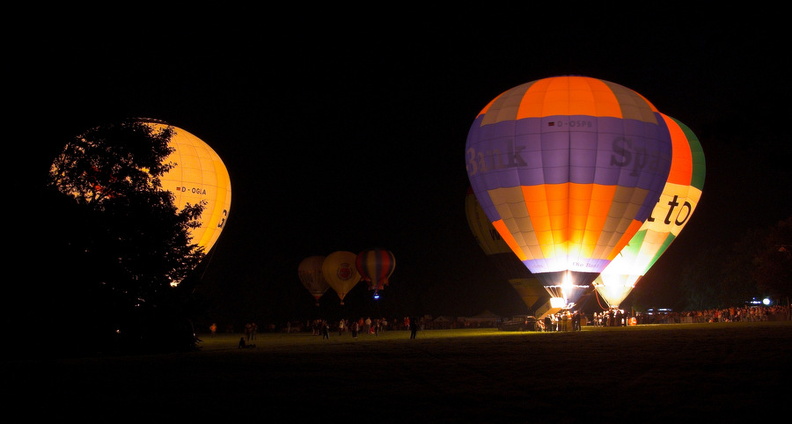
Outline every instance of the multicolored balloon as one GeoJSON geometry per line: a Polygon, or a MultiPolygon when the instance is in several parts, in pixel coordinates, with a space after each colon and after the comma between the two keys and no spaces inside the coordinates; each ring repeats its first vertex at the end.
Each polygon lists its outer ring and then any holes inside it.
{"type": "Polygon", "coordinates": [[[322,272],[322,268],[325,258],[324,256],[311,256],[302,260],[298,266],[298,275],[300,280],[303,285],[315,299],[316,306],[319,306],[319,300],[330,287],[322,272]]]}
{"type": "Polygon", "coordinates": [[[327,256],[322,264],[322,272],[326,281],[337,294],[340,300],[340,304],[344,306],[344,298],[354,287],[360,281],[361,277],[355,267],[356,254],[346,251],[336,251],[327,256]]]}
{"type": "Polygon", "coordinates": [[[559,76],[532,81],[510,89],[493,99],[478,115],[471,126],[466,143],[466,165],[470,183],[478,201],[493,226],[516,255],[554,298],[562,298],[569,308],[590,288],[590,284],[636,233],[649,216],[661,193],[669,172],[671,157],[671,143],[669,131],[657,108],[639,93],[613,82],[582,76],[559,76]]]}
{"type": "Polygon", "coordinates": [[[369,290],[374,290],[375,297],[379,291],[389,284],[389,279],[395,268],[395,258],[392,252],[388,250],[377,248],[361,251],[356,257],[355,266],[362,278],[367,283],[369,290]]]}
{"type": "Polygon", "coordinates": [[[705,159],[702,147],[698,139],[689,127],[673,118],[662,115],[670,131],[673,148],[673,152],[670,173],[660,198],[649,217],[631,240],[593,282],[596,291],[608,304],[609,308],[617,308],[651,267],[668,248],[689,221],[701,197],[705,178],[705,159]]]}
{"type": "Polygon", "coordinates": [[[466,195],[465,202],[466,217],[470,228],[479,245],[501,274],[517,292],[529,310],[535,311],[539,301],[546,298],[547,294],[541,283],[526,267],[517,257],[511,249],[505,242],[484,213],[479,204],[471,188],[469,188],[466,195]]]}

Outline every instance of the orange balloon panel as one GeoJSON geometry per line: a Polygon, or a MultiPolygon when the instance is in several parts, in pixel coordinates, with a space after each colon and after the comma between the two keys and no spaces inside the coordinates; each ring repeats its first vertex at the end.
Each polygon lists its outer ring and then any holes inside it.
{"type": "Polygon", "coordinates": [[[208,253],[220,236],[229,214],[231,202],[231,186],[229,174],[222,160],[210,146],[196,136],[183,129],[158,122],[145,122],[155,129],[172,128],[174,132],[169,145],[175,149],[165,162],[171,162],[176,165],[161,177],[162,188],[174,194],[176,206],[181,209],[188,204],[195,205],[203,201],[206,202],[198,227],[191,229],[192,242],[204,248],[204,252],[208,253]]]}

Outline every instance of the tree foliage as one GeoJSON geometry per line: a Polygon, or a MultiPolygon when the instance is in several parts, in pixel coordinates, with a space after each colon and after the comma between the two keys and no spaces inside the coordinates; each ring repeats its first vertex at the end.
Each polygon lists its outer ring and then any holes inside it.
{"type": "Polygon", "coordinates": [[[190,240],[190,229],[198,226],[204,204],[188,205],[180,210],[174,204],[174,196],[160,186],[160,176],[176,164],[163,162],[172,151],[168,144],[173,133],[170,128],[158,131],[140,121],[124,121],[93,128],[69,141],[63,151],[54,161],[49,174],[49,220],[51,240],[50,261],[57,269],[55,276],[67,286],[58,286],[46,303],[47,311],[56,311],[59,319],[67,318],[78,324],[87,339],[76,342],[79,350],[151,351],[190,348],[196,345],[183,312],[187,289],[177,287],[203,259],[203,250],[190,240]]]}
{"type": "Polygon", "coordinates": [[[772,226],[749,228],[731,245],[713,245],[695,252],[681,266],[679,272],[673,274],[675,280],[666,282],[680,287],[684,302],[673,306],[688,310],[698,310],[738,306],[751,299],[769,297],[778,302],[786,303],[792,295],[792,216],[772,226]]]}
{"type": "Polygon", "coordinates": [[[732,246],[715,246],[699,251],[680,275],[680,283],[684,288],[687,301],[686,309],[695,310],[726,307],[740,305],[753,298],[771,297],[780,302],[786,302],[792,295],[792,216],[770,227],[747,229],[732,246]]]}
{"type": "Polygon", "coordinates": [[[789,298],[792,294],[792,216],[779,222],[764,235],[763,242],[753,258],[753,277],[762,293],[777,298],[789,298]]]}

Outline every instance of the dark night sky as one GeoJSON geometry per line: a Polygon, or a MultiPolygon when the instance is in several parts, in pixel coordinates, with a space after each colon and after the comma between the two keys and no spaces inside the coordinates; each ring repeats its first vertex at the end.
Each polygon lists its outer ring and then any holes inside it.
{"type": "MultiPolygon", "coordinates": [[[[375,19],[310,24],[303,18],[241,18],[222,12],[216,19],[225,23],[189,22],[162,29],[156,16],[145,16],[149,23],[139,26],[75,22],[33,47],[13,48],[12,112],[20,139],[11,141],[27,160],[12,162],[28,175],[13,182],[13,191],[24,200],[31,181],[39,185],[51,160],[66,139],[94,125],[134,115],[163,119],[200,137],[219,153],[231,173],[233,195],[229,221],[203,272],[203,292],[243,316],[279,319],[311,312],[313,300],[297,279],[297,265],[302,258],[341,250],[358,251],[377,246],[392,250],[398,263],[382,302],[400,313],[471,315],[489,309],[506,315],[522,305],[509,285],[491,276],[491,266],[473,238],[464,216],[464,197],[468,184],[463,155],[468,128],[478,111],[499,93],[530,80],[565,74],[585,75],[620,83],[644,95],[663,112],[689,125],[701,140],[708,164],[702,201],[685,230],[634,293],[649,303],[675,303],[680,295],[675,288],[674,269],[694,253],[713,244],[730,243],[749,227],[770,225],[792,213],[789,162],[790,89],[786,72],[788,33],[768,17],[721,11],[716,20],[706,11],[638,11],[616,15],[588,10],[525,9],[483,14],[476,10],[462,10],[441,18],[393,13],[385,23],[375,19]]],[[[370,302],[361,283],[349,297],[356,302],[370,302]]],[[[338,302],[331,290],[322,301],[338,302]]]]}

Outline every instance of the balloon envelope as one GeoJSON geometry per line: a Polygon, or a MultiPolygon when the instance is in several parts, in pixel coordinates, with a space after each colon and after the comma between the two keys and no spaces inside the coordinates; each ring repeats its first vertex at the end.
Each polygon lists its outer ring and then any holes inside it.
{"type": "Polygon", "coordinates": [[[337,293],[343,306],[345,297],[359,281],[361,277],[355,267],[356,254],[346,251],[336,251],[327,256],[323,262],[322,267],[322,272],[325,279],[333,290],[337,293]]]}
{"type": "Polygon", "coordinates": [[[673,149],[670,173],[660,198],[649,217],[631,240],[593,282],[595,289],[611,308],[617,308],[639,281],[654,264],[676,238],[689,220],[701,197],[705,176],[705,160],[703,150],[699,140],[688,126],[672,118],[662,114],[670,131],[673,149]]]}
{"type": "Polygon", "coordinates": [[[298,266],[298,275],[300,280],[303,285],[315,299],[317,307],[319,304],[319,300],[330,287],[323,274],[322,267],[325,257],[323,256],[311,256],[302,260],[298,266]]]}
{"type": "MultiPolygon", "coordinates": [[[[194,205],[204,202],[204,207],[201,215],[197,220],[199,226],[189,229],[190,243],[198,245],[206,254],[210,251],[222,232],[229,213],[231,200],[231,187],[229,174],[221,159],[211,147],[196,136],[181,128],[170,125],[162,121],[146,118],[133,118],[132,122],[146,125],[156,132],[169,128],[173,131],[168,145],[173,149],[171,154],[163,160],[163,164],[172,164],[172,168],[160,176],[161,188],[171,193],[174,198],[174,206],[180,211],[189,204],[194,205]]],[[[94,190],[100,191],[102,186],[93,186],[94,190]]],[[[172,282],[174,286],[180,282],[172,282]]]]}
{"type": "Polygon", "coordinates": [[[379,291],[389,284],[389,279],[395,268],[395,258],[392,252],[384,249],[374,248],[376,249],[365,250],[359,253],[356,258],[355,265],[357,270],[361,276],[366,282],[370,290],[379,291]]]}
{"type": "Polygon", "coordinates": [[[217,241],[228,218],[231,202],[231,186],[229,174],[222,160],[210,146],[196,136],[181,128],[157,121],[144,121],[145,123],[155,129],[159,130],[169,127],[174,130],[169,146],[175,149],[164,161],[174,163],[174,167],[160,177],[162,188],[174,194],[177,208],[182,209],[188,204],[195,205],[203,201],[207,202],[200,218],[200,226],[190,229],[191,241],[204,249],[204,253],[208,253],[217,241]]]}
{"type": "Polygon", "coordinates": [[[649,216],[661,193],[669,172],[671,156],[671,141],[667,127],[655,106],[637,92],[613,82],[580,76],[564,76],[536,80],[510,89],[493,99],[478,115],[471,126],[466,143],[466,166],[471,186],[482,208],[493,226],[516,255],[554,297],[562,297],[570,304],[575,302],[594,279],[627,243],[649,216]]]}

